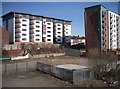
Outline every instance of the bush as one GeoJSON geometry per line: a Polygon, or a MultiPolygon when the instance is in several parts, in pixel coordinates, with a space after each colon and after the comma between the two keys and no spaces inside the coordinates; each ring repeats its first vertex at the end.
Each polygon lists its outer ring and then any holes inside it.
{"type": "Polygon", "coordinates": [[[2,57],[8,57],[8,53],[7,50],[2,50],[2,57]]]}

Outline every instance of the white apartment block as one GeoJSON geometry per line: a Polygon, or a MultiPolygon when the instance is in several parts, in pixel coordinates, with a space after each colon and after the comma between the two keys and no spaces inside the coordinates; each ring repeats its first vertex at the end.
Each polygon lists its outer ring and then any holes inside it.
{"type": "Polygon", "coordinates": [[[108,27],[109,37],[108,35],[109,39],[109,49],[113,50],[120,49],[120,16],[117,14],[113,12],[109,11],[108,12],[108,27]]]}
{"type": "Polygon", "coordinates": [[[42,16],[29,14],[25,13],[14,12],[11,12],[7,13],[8,14],[2,16],[3,20],[3,27],[5,27],[8,31],[10,33],[10,37],[9,38],[11,39],[9,39],[11,43],[15,43],[28,42],[36,42],[41,43],[39,42],[56,43],[64,43],[62,42],[70,43],[71,37],[71,21],[60,19],[53,18],[49,17],[42,16]]]}

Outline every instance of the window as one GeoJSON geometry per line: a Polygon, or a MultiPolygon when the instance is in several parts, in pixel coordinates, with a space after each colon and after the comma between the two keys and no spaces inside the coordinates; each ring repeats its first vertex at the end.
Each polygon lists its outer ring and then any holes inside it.
{"type": "Polygon", "coordinates": [[[22,38],[22,40],[26,40],[26,38],[22,38]]]}
{"type": "Polygon", "coordinates": [[[41,39],[36,39],[36,41],[39,41],[41,39]]]}
{"type": "Polygon", "coordinates": [[[40,32],[40,30],[36,30],[36,32],[40,32]]]}
{"type": "Polygon", "coordinates": [[[47,35],[47,37],[51,37],[51,35],[47,35]]]}
{"type": "Polygon", "coordinates": [[[47,31],[47,33],[51,33],[51,31],[47,31]]]}
{"type": "Polygon", "coordinates": [[[47,25],[51,25],[51,23],[47,23],[47,25]]]}
{"type": "Polygon", "coordinates": [[[60,26],[60,24],[57,25],[60,26]]]}
{"type": "Polygon", "coordinates": [[[51,27],[46,27],[49,29],[51,29],[51,27]]]}
{"type": "Polygon", "coordinates": [[[37,25],[36,28],[37,28],[41,27],[37,25]]]}
{"type": "Polygon", "coordinates": [[[26,24],[22,24],[22,26],[26,26],[26,24]]]}
{"type": "Polygon", "coordinates": [[[38,34],[36,34],[36,36],[41,36],[38,34]]]}
{"type": "Polygon", "coordinates": [[[61,41],[59,38],[57,41],[61,41]]]}
{"type": "Polygon", "coordinates": [[[22,29],[22,31],[26,31],[26,29],[22,29]]]}
{"type": "Polygon", "coordinates": [[[56,32],[60,34],[62,32],[56,32]]]}
{"type": "Polygon", "coordinates": [[[47,39],[47,41],[51,41],[51,39],[47,39]]]}
{"type": "Polygon", "coordinates": [[[28,21],[24,19],[21,21],[25,22],[28,21]]]}
{"type": "Polygon", "coordinates": [[[38,21],[36,21],[36,23],[41,23],[38,21]]]}
{"type": "Polygon", "coordinates": [[[60,28],[57,29],[60,30],[60,28]]]}
{"type": "Polygon", "coordinates": [[[62,36],[57,36],[60,37],[62,36]]]}
{"type": "Polygon", "coordinates": [[[22,36],[26,36],[26,34],[22,34],[22,36]]]}

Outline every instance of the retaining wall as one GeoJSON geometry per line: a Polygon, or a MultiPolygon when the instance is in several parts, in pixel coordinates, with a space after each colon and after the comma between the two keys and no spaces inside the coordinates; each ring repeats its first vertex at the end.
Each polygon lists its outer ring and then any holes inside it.
{"type": "Polygon", "coordinates": [[[23,72],[31,71],[32,70],[36,70],[36,69],[37,62],[36,61],[33,61],[29,62],[25,62],[13,63],[9,64],[11,63],[7,64],[2,64],[2,71],[1,69],[3,75],[5,73],[10,73],[23,72]]]}

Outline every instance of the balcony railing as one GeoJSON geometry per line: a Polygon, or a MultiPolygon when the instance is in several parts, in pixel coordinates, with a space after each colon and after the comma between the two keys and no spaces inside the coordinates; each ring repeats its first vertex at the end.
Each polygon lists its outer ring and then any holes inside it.
{"type": "Polygon", "coordinates": [[[16,14],[15,16],[16,18],[20,18],[23,17],[19,14],[16,14]]]}
{"type": "Polygon", "coordinates": [[[21,23],[20,19],[15,19],[15,23],[21,23]]]}
{"type": "Polygon", "coordinates": [[[16,32],[17,33],[21,33],[21,30],[20,29],[16,29],[15,33],[16,32]]]}
{"type": "Polygon", "coordinates": [[[34,34],[34,30],[31,30],[30,33],[33,34],[34,34]]]}
{"type": "Polygon", "coordinates": [[[18,32],[15,36],[17,38],[21,38],[21,36],[18,32]]]}
{"type": "Polygon", "coordinates": [[[16,38],[15,41],[16,42],[20,42],[20,38],[16,38]]]}
{"type": "Polygon", "coordinates": [[[31,24],[30,29],[34,29],[34,26],[32,25],[31,24]]]}
{"type": "Polygon", "coordinates": [[[30,25],[34,25],[34,21],[32,21],[31,20],[30,25]]]}
{"type": "Polygon", "coordinates": [[[20,24],[16,24],[15,27],[17,28],[21,28],[20,24]]]}

